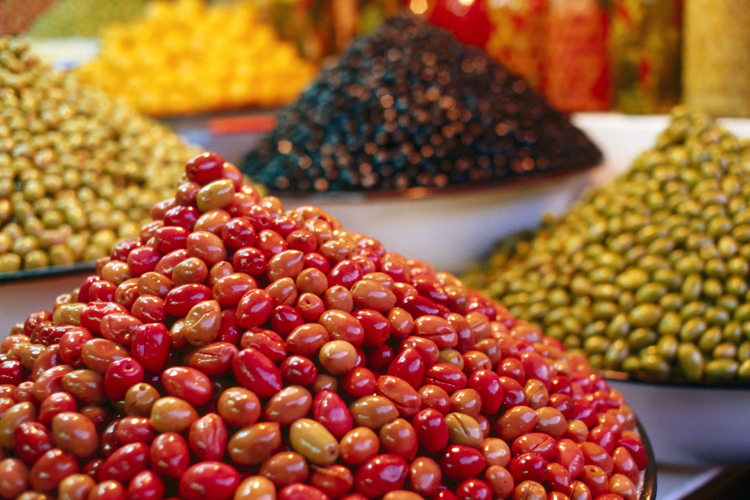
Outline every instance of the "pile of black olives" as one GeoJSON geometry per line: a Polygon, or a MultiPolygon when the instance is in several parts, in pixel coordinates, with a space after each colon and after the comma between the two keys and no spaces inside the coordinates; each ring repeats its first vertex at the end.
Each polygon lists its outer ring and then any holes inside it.
{"type": "Polygon", "coordinates": [[[490,260],[468,277],[471,286],[485,289],[488,295],[501,301],[517,317],[542,325],[547,335],[560,339],[569,348],[583,350],[596,367],[625,371],[647,377],[664,377],[697,381],[750,381],[750,141],[737,139],[705,115],[674,108],[668,128],[660,135],[654,148],[641,154],[627,172],[604,187],[587,193],[560,221],[547,220],[538,231],[500,242],[490,260]]]}
{"type": "Polygon", "coordinates": [[[138,236],[142,222],[148,222],[151,207],[174,190],[187,160],[195,154],[194,150],[182,144],[177,136],[152,120],[139,115],[100,92],[80,85],[72,75],[52,70],[36,58],[25,42],[9,37],[0,37],[0,273],[92,260],[108,255],[118,241],[138,236]]]}
{"type": "Polygon", "coordinates": [[[412,16],[402,15],[387,21],[377,33],[357,39],[335,64],[324,69],[316,81],[295,102],[280,113],[277,127],[246,160],[244,170],[251,178],[278,191],[315,192],[363,190],[399,190],[414,187],[442,187],[455,184],[482,183],[593,166],[601,160],[601,152],[562,114],[552,108],[528,85],[477,48],[464,45],[450,33],[412,16]]]}

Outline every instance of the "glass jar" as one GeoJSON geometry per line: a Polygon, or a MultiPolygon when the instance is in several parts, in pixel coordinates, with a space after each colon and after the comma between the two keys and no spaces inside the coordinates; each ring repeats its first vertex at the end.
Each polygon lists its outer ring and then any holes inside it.
{"type": "Polygon", "coordinates": [[[717,116],[750,116],[750,0],[686,0],[685,5],[684,40],[684,60],[683,87],[685,104],[693,108],[700,109],[717,116]]]}
{"type": "Polygon", "coordinates": [[[615,108],[626,113],[664,113],[679,102],[680,90],[680,37],[682,18],[682,0],[616,0],[612,18],[609,36],[609,42],[612,64],[615,108]]]}
{"type": "Polygon", "coordinates": [[[523,78],[534,88],[540,88],[543,76],[542,59],[545,35],[547,0],[488,0],[487,5],[488,16],[494,28],[485,48],[488,54],[519,76],[523,78]]]}
{"type": "Polygon", "coordinates": [[[545,74],[543,86],[543,92],[551,104],[560,110],[568,112],[605,110],[610,107],[610,69],[607,50],[607,35],[609,24],[609,15],[598,0],[549,0],[549,13],[547,21],[547,36],[543,63],[545,74]]]}

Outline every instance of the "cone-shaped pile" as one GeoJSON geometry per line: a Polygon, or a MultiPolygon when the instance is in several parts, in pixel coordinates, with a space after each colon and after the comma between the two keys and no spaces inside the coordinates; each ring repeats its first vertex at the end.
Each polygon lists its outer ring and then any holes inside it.
{"type": "Polygon", "coordinates": [[[515,316],[544,326],[547,334],[564,342],[568,348],[581,348],[596,367],[627,371],[641,376],[683,378],[695,381],[750,381],[750,169],[750,141],[741,141],[704,114],[674,108],[670,123],[653,149],[643,152],[634,162],[630,170],[606,186],[588,193],[558,221],[548,221],[542,229],[519,240],[502,242],[484,270],[471,277],[472,285],[485,289],[487,294],[505,304],[515,316]]]}
{"type": "Polygon", "coordinates": [[[634,492],[647,459],[632,411],[583,358],[566,352],[561,343],[509,315],[506,309],[467,289],[456,277],[385,250],[378,241],[342,229],[336,219],[312,205],[286,211],[276,198],[263,198],[217,155],[206,152],[187,163],[187,179],[174,198],[159,203],[139,239],[122,243],[75,292],[57,299],[54,311],[36,311],[0,345],[1,448],[0,474],[0,498],[15,498],[28,489],[72,499],[131,498],[206,500],[253,499],[261,498],[331,500],[356,492],[350,499],[419,500],[426,498],[547,498],[547,489],[579,493],[587,498],[607,492],[634,492]]]}
{"type": "Polygon", "coordinates": [[[280,112],[277,128],[246,159],[244,170],[250,177],[280,191],[322,192],[370,189],[389,190],[419,186],[430,187],[504,180],[524,176],[566,171],[596,165],[602,155],[586,136],[525,83],[479,49],[462,44],[451,33],[412,16],[403,15],[390,20],[375,34],[357,39],[334,66],[325,70],[295,103],[280,112]]]}

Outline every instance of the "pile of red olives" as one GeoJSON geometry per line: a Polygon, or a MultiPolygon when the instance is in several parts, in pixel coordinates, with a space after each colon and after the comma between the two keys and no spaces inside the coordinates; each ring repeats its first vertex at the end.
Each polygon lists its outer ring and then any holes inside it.
{"type": "Polygon", "coordinates": [[[540,330],[510,316],[505,308],[464,287],[456,277],[384,249],[378,241],[342,229],[337,220],[313,205],[285,211],[277,198],[261,198],[254,188],[243,184],[238,170],[214,153],[204,153],[192,159],[174,198],[157,203],[138,240],[121,242],[78,289],[58,297],[51,311],[39,310],[14,327],[0,347],[0,498],[26,500],[160,500],[166,498],[188,500],[367,500],[489,500],[501,498],[551,500],[635,500],[648,456],[637,431],[634,413],[583,358],[567,353],[560,342],[544,336],[540,330]]]}

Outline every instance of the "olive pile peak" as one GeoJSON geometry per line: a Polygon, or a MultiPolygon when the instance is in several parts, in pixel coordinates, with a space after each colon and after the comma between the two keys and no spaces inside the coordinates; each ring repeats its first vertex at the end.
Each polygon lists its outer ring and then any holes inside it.
{"type": "Polygon", "coordinates": [[[519,78],[477,48],[464,45],[449,32],[413,16],[401,15],[386,22],[376,33],[357,39],[334,66],[326,68],[297,101],[281,112],[276,129],[246,158],[244,170],[252,179],[279,191],[314,192],[364,190],[395,190],[413,187],[442,187],[459,184],[497,182],[506,179],[564,171],[596,165],[602,154],[588,138],[519,78]]]}
{"type": "Polygon", "coordinates": [[[39,61],[24,42],[8,37],[0,37],[0,273],[97,259],[107,255],[118,241],[137,235],[153,204],[172,192],[181,174],[184,163],[197,152],[182,144],[177,136],[152,120],[138,115],[122,104],[113,101],[102,93],[80,85],[72,75],[54,71],[39,61]]]}
{"type": "Polygon", "coordinates": [[[251,106],[275,106],[292,101],[313,78],[317,70],[313,64],[302,59],[292,42],[281,40],[271,25],[261,20],[254,2],[247,0],[206,4],[205,0],[153,0],[147,5],[145,15],[126,24],[115,23],[102,29],[102,50],[98,57],[77,70],[80,78],[126,100],[138,110],[152,116],[179,115],[251,106]]]}
{"type": "Polygon", "coordinates": [[[627,172],[604,187],[588,193],[558,221],[547,221],[538,232],[501,242],[484,269],[466,278],[474,286],[485,289],[488,296],[501,301],[515,316],[543,326],[546,334],[561,340],[570,349],[581,349],[597,367],[651,376],[704,380],[750,380],[750,177],[750,144],[729,134],[705,115],[674,108],[668,128],[661,133],[654,149],[642,153],[627,172]]]}
{"type": "Polygon", "coordinates": [[[0,348],[0,498],[28,500],[123,500],[130,498],[200,500],[239,500],[478,500],[500,498],[547,500],[610,498],[635,500],[648,457],[631,410],[583,356],[568,353],[561,344],[476,292],[468,291],[458,278],[386,250],[378,241],[344,230],[336,219],[313,205],[286,210],[277,198],[263,197],[217,154],[204,153],[188,161],[185,180],[173,197],[158,203],[138,239],[123,242],[97,264],[98,271],[72,293],[59,296],[51,310],[39,310],[14,327],[0,348]]]}

